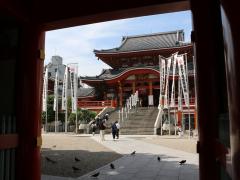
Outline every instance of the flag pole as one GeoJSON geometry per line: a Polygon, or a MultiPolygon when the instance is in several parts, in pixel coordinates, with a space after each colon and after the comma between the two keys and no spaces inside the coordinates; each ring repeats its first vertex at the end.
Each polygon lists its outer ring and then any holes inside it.
{"type": "Polygon", "coordinates": [[[46,93],[45,91],[46,95],[45,99],[46,97],[46,117],[45,121],[47,122],[45,122],[46,130],[45,129],[46,133],[48,129],[48,119],[47,115],[48,109],[47,111],[48,99],[48,70],[46,69],[45,73],[47,73],[46,76],[47,78],[45,80],[45,85],[46,85],[45,89],[46,93]]]}
{"type": "Polygon", "coordinates": [[[56,86],[55,95],[56,102],[55,107],[56,105],[55,109],[56,107],[55,112],[55,132],[57,132],[57,128],[58,114],[58,70],[59,66],[57,64],[56,80],[55,78],[56,82],[56,86]]]}
{"type": "Polygon", "coordinates": [[[77,76],[78,72],[77,74],[78,68],[77,66],[76,70],[77,68],[75,75],[76,76],[75,79],[75,87],[74,85],[75,89],[75,101],[76,115],[76,135],[78,132],[78,126],[77,128],[78,124],[78,120],[77,113],[78,109],[77,108],[77,102],[78,104],[77,99],[78,101],[77,96],[78,81],[78,74],[77,76]]]}
{"type": "Polygon", "coordinates": [[[77,125],[78,125],[77,112],[77,108],[76,110],[76,135],[78,133],[78,129],[77,125]]]}
{"type": "MultiPolygon", "coordinates": [[[[66,106],[65,115],[65,132],[67,132],[67,118],[68,114],[67,110],[68,110],[66,106]]],[[[68,103],[67,100],[68,102],[68,98],[66,98],[66,104],[68,103]]]]}
{"type": "Polygon", "coordinates": [[[64,71],[67,71],[66,76],[65,82],[66,80],[65,85],[65,96],[66,100],[65,105],[65,132],[67,132],[67,121],[68,111],[67,113],[68,107],[68,98],[67,94],[68,96],[67,90],[68,92],[68,67],[66,64],[66,70],[64,71]]]}
{"type": "Polygon", "coordinates": [[[190,109],[190,105],[189,90],[189,82],[188,75],[189,77],[188,73],[188,69],[187,58],[187,54],[185,54],[186,64],[186,76],[187,74],[186,78],[187,82],[187,87],[188,101],[188,116],[189,130],[189,140],[191,137],[191,131],[190,133],[191,129],[191,124],[190,109]]]}

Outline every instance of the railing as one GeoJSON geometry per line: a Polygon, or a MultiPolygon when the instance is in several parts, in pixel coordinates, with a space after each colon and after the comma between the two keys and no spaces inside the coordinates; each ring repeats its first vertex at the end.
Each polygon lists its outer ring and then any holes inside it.
{"type": "MultiPolygon", "coordinates": [[[[195,98],[193,97],[194,98],[189,98],[189,104],[191,105],[195,105],[195,98]]],[[[181,100],[182,104],[182,106],[185,106],[185,101],[183,97],[181,100]]],[[[178,106],[178,100],[176,97],[175,102],[175,106],[178,106]]],[[[164,102],[163,100],[162,105],[164,102]]]]}
{"type": "MultiPolygon", "coordinates": [[[[189,104],[191,105],[195,105],[195,98],[189,98],[189,104]]],[[[185,105],[185,101],[184,98],[181,100],[183,105],[185,105]]],[[[178,100],[176,98],[175,104],[178,104],[178,100]]]]}
{"type": "Polygon", "coordinates": [[[93,107],[91,108],[98,107],[107,107],[105,106],[112,107],[116,107],[117,104],[115,100],[107,100],[105,101],[78,101],[78,107],[83,108],[83,107],[88,108],[93,107]]]}

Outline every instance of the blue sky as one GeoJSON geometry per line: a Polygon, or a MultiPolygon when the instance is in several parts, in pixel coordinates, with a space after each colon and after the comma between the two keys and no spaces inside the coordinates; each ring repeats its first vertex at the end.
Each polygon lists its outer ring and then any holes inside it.
{"type": "Polygon", "coordinates": [[[185,41],[190,41],[190,33],[192,29],[191,15],[190,11],[185,11],[181,12],[171,13],[157,15],[147,16],[142,17],[118,20],[75,27],[62,29],[53,31],[48,31],[46,34],[46,43],[45,47],[46,53],[46,57],[45,64],[49,64],[51,56],[58,55],[62,57],[64,64],[73,63],[79,63],[79,75],[84,76],[92,76],[99,75],[103,68],[109,68],[109,66],[96,58],[93,52],[94,49],[105,49],[114,48],[120,46],[122,36],[126,36],[135,35],[155,33],[169,31],[178,30],[183,29],[185,33],[185,41]]]}

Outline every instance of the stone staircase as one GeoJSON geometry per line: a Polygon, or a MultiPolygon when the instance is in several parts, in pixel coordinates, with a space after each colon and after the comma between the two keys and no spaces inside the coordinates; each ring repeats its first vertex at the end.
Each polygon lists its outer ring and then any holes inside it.
{"type": "MultiPolygon", "coordinates": [[[[121,125],[120,134],[131,135],[153,135],[154,133],[154,124],[156,120],[158,112],[158,108],[156,107],[150,107],[152,108],[144,107],[139,107],[136,112],[136,110],[132,109],[128,115],[127,120],[124,112],[124,121],[120,121],[120,127],[121,125]]],[[[109,125],[117,120],[119,121],[119,112],[120,111],[116,110],[110,114],[109,120],[107,124],[109,128],[112,125],[109,125]]],[[[111,133],[111,129],[107,129],[106,132],[107,133],[111,133]]]]}

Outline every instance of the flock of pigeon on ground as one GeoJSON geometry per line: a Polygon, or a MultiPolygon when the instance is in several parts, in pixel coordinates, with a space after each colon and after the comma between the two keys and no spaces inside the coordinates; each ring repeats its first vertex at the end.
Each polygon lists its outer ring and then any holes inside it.
{"type": "MultiPolygon", "coordinates": [[[[56,161],[55,161],[49,158],[50,157],[45,157],[46,161],[54,164],[58,162],[56,161]]],[[[82,170],[74,166],[72,166],[73,173],[74,172],[78,172],[76,171],[82,170]]],[[[91,177],[98,177],[100,174],[100,172],[98,172],[96,173],[91,175],[91,177]]],[[[182,165],[186,163],[186,160],[181,160],[179,163],[179,165],[182,165]]],[[[110,166],[111,169],[115,169],[115,167],[113,163],[111,163],[110,166]]],[[[80,159],[76,157],[74,158],[75,162],[79,162],[80,160],[80,159]]],[[[129,155],[134,156],[136,153],[136,151],[134,151],[129,155]]],[[[158,155],[157,159],[160,163],[161,160],[160,155],[159,157],[158,155]]],[[[56,145],[54,145],[53,148],[56,148],[56,145]]]]}

